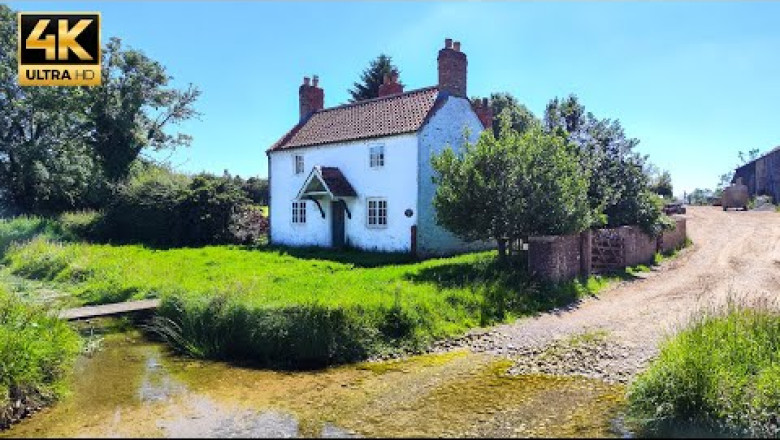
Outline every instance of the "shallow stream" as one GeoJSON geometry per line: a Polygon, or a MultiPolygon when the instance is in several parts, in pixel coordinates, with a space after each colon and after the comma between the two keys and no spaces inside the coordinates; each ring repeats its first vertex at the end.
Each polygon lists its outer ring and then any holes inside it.
{"type": "Polygon", "coordinates": [[[615,421],[624,406],[624,387],[588,379],[535,376],[507,377],[508,361],[464,351],[413,357],[405,360],[344,366],[313,372],[284,372],[253,369],[224,363],[186,359],[170,353],[164,345],[146,340],[140,333],[133,331],[105,336],[101,348],[90,357],[81,356],[70,379],[69,394],[62,401],[1,433],[0,437],[224,437],[417,436],[544,437],[623,436],[615,421]]]}

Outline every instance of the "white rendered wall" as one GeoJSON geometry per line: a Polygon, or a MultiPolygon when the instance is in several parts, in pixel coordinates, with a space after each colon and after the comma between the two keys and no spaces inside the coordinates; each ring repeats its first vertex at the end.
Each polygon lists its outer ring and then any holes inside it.
{"type": "Polygon", "coordinates": [[[325,214],[323,219],[314,202],[307,201],[307,223],[293,225],[291,204],[315,165],[338,167],[356,191],[357,198],[344,198],[353,218],[345,218],[345,241],[351,246],[367,250],[388,251],[408,251],[412,248],[410,228],[417,222],[417,176],[418,168],[417,137],[416,133],[388,137],[301,148],[271,153],[269,162],[270,184],[270,203],[271,243],[293,246],[331,246],[331,215],[329,201],[319,198],[325,214]],[[383,228],[368,228],[367,223],[367,198],[371,197],[382,197],[386,199],[388,212],[387,226],[383,228]],[[384,167],[374,168],[369,167],[369,147],[378,144],[384,144],[384,167]],[[294,155],[303,155],[305,173],[294,175],[294,155]],[[415,212],[410,218],[403,214],[408,208],[415,212]]]}
{"type": "Polygon", "coordinates": [[[479,242],[465,242],[436,223],[436,214],[433,202],[436,186],[431,182],[434,174],[431,164],[431,156],[440,153],[449,145],[456,151],[463,149],[466,139],[471,143],[476,142],[484,128],[474,112],[468,99],[455,97],[449,97],[444,105],[436,112],[419,132],[420,145],[419,160],[418,225],[418,254],[423,256],[446,255],[470,251],[489,249],[495,246],[491,243],[479,242]],[[468,138],[465,138],[465,128],[468,132],[468,138]]]}

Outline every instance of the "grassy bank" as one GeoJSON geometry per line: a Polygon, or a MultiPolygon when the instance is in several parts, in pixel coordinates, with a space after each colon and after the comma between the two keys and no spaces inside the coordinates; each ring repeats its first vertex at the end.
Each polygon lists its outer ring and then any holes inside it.
{"type": "Polygon", "coordinates": [[[776,309],[768,307],[748,308],[731,302],[725,309],[701,314],[688,328],[663,344],[659,358],[634,383],[629,393],[631,415],[643,434],[665,436],[696,435],[714,435],[776,437],[780,407],[780,316],[776,309]]]}
{"type": "Polygon", "coordinates": [[[602,287],[606,279],[596,278],[554,286],[541,286],[529,280],[522,270],[508,270],[497,263],[494,253],[486,252],[420,262],[410,261],[406,255],[371,254],[353,251],[336,252],[323,249],[283,249],[268,247],[211,246],[198,248],[154,249],[136,245],[117,246],[52,240],[52,235],[46,234],[9,246],[2,261],[14,276],[44,281],[72,294],[73,304],[97,304],[152,297],[164,299],[154,328],[180,350],[200,357],[249,360],[265,364],[283,363],[296,366],[312,366],[349,361],[398,350],[419,348],[434,340],[461,333],[473,327],[484,326],[565,305],[602,287]]]}
{"type": "Polygon", "coordinates": [[[79,350],[80,340],[76,333],[63,321],[48,315],[45,308],[25,303],[14,295],[0,289],[0,430],[12,422],[27,415],[31,411],[56,399],[62,392],[62,380],[79,350]]]}

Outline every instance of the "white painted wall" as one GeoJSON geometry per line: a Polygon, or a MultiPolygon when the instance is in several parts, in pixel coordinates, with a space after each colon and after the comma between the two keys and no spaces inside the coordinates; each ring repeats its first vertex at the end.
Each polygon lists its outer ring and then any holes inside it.
{"type": "Polygon", "coordinates": [[[356,191],[357,198],[345,198],[352,218],[345,218],[345,234],[348,245],[367,250],[390,251],[409,251],[411,247],[410,227],[417,222],[417,195],[418,168],[417,133],[413,133],[377,139],[364,140],[272,152],[269,159],[270,185],[270,203],[271,243],[294,246],[331,246],[331,230],[330,203],[320,198],[325,214],[324,220],[314,202],[307,201],[307,222],[303,225],[293,224],[291,204],[304,182],[315,165],[338,167],[356,191]],[[367,228],[367,201],[368,197],[385,197],[388,203],[388,223],[386,228],[367,228]],[[369,163],[369,147],[380,143],[385,145],[385,166],[380,168],[370,168],[369,163]],[[294,156],[298,154],[303,155],[305,173],[294,175],[294,156]],[[414,211],[413,217],[407,217],[403,214],[407,208],[414,211]]]}
{"type": "Polygon", "coordinates": [[[419,132],[419,154],[418,225],[418,254],[422,256],[446,255],[493,248],[495,244],[483,242],[465,242],[436,223],[436,214],[433,202],[436,186],[431,182],[434,172],[431,165],[431,156],[440,153],[448,146],[457,151],[463,148],[467,139],[471,143],[476,142],[484,128],[474,112],[468,99],[450,96],[419,132]],[[468,138],[465,137],[465,129],[468,129],[468,138]]]}

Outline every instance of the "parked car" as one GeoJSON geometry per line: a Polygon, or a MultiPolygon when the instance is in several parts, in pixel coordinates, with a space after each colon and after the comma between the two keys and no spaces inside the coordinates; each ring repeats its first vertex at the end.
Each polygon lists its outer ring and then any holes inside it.
{"type": "Polygon", "coordinates": [[[668,203],[664,206],[663,210],[665,214],[669,215],[676,214],[686,214],[686,209],[682,202],[674,202],[672,203],[668,203]]]}

